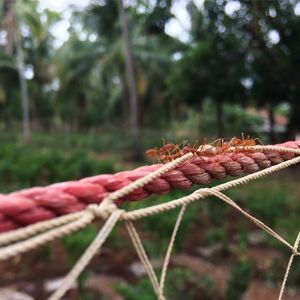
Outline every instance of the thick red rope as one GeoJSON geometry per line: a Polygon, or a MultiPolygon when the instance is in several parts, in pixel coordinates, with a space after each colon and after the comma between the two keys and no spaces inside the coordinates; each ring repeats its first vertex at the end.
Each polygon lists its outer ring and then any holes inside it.
{"type": "MultiPolygon", "coordinates": [[[[82,210],[88,205],[92,203],[100,203],[108,194],[117,190],[146,175],[159,168],[162,165],[156,164],[114,174],[99,175],[82,179],[78,181],[71,181],[53,184],[45,187],[35,187],[7,194],[0,194],[0,232],[8,231],[34,223],[54,218],[58,216],[82,210]]],[[[207,184],[213,179],[223,179],[227,176],[239,176],[245,173],[252,173],[292,158],[296,155],[295,154],[274,152],[252,152],[248,151],[243,153],[228,153],[211,157],[195,157],[174,170],[167,173],[143,187],[138,189],[126,197],[126,199],[121,199],[118,204],[126,200],[133,201],[140,200],[147,197],[152,194],[164,194],[175,188],[182,189],[186,189],[195,184],[207,184]]],[[[294,141],[276,145],[280,146],[294,148],[300,148],[300,141],[294,141]]]]}

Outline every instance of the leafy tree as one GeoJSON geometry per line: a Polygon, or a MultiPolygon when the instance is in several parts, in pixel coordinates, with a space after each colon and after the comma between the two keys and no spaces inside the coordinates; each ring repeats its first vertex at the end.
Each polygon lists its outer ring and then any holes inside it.
{"type": "Polygon", "coordinates": [[[240,31],[234,26],[234,22],[230,17],[225,14],[224,7],[225,3],[219,5],[208,0],[204,5],[203,9],[199,10],[191,1],[188,7],[192,21],[191,36],[190,34],[191,46],[183,55],[182,59],[177,62],[177,70],[169,77],[170,87],[176,97],[199,109],[201,102],[206,98],[211,98],[214,102],[216,106],[216,122],[219,136],[224,136],[225,130],[225,124],[223,107],[225,102],[240,101],[244,99],[245,95],[245,89],[240,80],[246,76],[245,57],[245,53],[246,43],[240,43],[240,31]]]}
{"type": "Polygon", "coordinates": [[[274,120],[274,111],[277,105],[283,102],[292,101],[291,85],[294,80],[290,75],[294,73],[291,62],[295,63],[297,60],[293,55],[298,32],[291,38],[290,32],[294,27],[297,22],[297,18],[294,13],[294,6],[290,1],[268,2],[243,1],[241,5],[241,11],[249,18],[244,18],[243,23],[243,28],[245,32],[249,37],[249,44],[248,53],[250,76],[253,81],[253,85],[251,89],[252,96],[258,106],[262,106],[267,108],[269,112],[270,134],[270,142],[275,143],[274,120]]]}
{"type": "Polygon", "coordinates": [[[16,65],[18,72],[19,76],[21,97],[22,101],[23,129],[23,138],[26,142],[28,140],[30,135],[29,114],[29,104],[27,86],[26,80],[24,74],[24,57],[22,43],[20,33],[20,27],[19,20],[18,11],[15,6],[13,1],[9,0],[4,0],[1,6],[1,12],[6,22],[5,30],[7,37],[7,41],[5,47],[5,53],[11,54],[13,47],[13,42],[15,39],[16,59],[16,65]]]}
{"type": "MultiPolygon", "coordinates": [[[[73,95],[79,93],[84,94],[87,102],[94,103],[93,107],[101,106],[102,112],[97,123],[107,120],[120,122],[123,115],[123,124],[128,124],[129,107],[128,96],[128,87],[126,83],[125,60],[119,18],[119,9],[116,1],[107,1],[102,5],[92,4],[83,14],[79,12],[74,12],[70,39],[57,52],[57,69],[60,80],[59,99],[68,98],[72,103],[73,95]],[[98,96],[93,98],[91,90],[98,96]]],[[[139,127],[147,122],[153,124],[153,118],[157,119],[157,108],[167,104],[164,92],[166,85],[162,78],[166,77],[172,64],[171,57],[184,44],[168,36],[163,32],[150,32],[149,27],[152,22],[159,22],[153,20],[152,9],[141,14],[138,10],[138,6],[133,5],[127,8],[127,14],[130,26],[130,36],[137,95],[139,99],[138,108],[139,127]]],[[[167,109],[159,110],[166,113],[167,109]]],[[[156,13],[156,19],[161,18],[156,13]]],[[[59,101],[63,107],[63,101],[59,101]]]]}
{"type": "MultiPolygon", "coordinates": [[[[166,25],[173,18],[172,9],[175,2],[171,0],[158,0],[150,1],[138,0],[125,5],[124,11],[128,21],[128,38],[126,44],[131,46],[132,70],[136,95],[137,125],[142,128],[147,126],[157,128],[164,126],[172,118],[186,117],[187,108],[200,111],[204,99],[216,108],[216,123],[220,136],[225,136],[227,118],[223,108],[225,103],[251,104],[269,109],[270,124],[274,124],[274,111],[279,104],[288,102],[291,107],[290,128],[293,132],[300,131],[299,110],[300,84],[299,71],[299,16],[294,12],[296,1],[205,1],[202,7],[197,7],[192,0],[186,2],[191,21],[189,40],[185,43],[166,34],[166,25]]],[[[50,30],[61,18],[58,14],[48,10],[38,11],[38,0],[15,2],[15,11],[8,9],[11,1],[5,0],[0,5],[1,29],[6,35],[6,41],[0,45],[0,113],[4,126],[10,126],[12,120],[21,120],[20,93],[14,36],[20,28],[20,48],[24,53],[24,69],[31,72],[32,78],[27,78],[30,103],[30,111],[35,127],[50,128],[51,120],[56,120],[58,125],[66,124],[77,130],[96,125],[120,125],[124,128],[129,128],[129,89],[125,70],[126,60],[123,48],[119,1],[95,1],[84,10],[73,10],[69,30],[69,39],[58,49],[50,30]],[[17,16],[19,27],[15,25],[13,11],[17,16]]],[[[271,129],[271,140],[276,136],[271,129]]]]}
{"type": "MultiPolygon", "coordinates": [[[[44,112],[50,110],[49,104],[50,100],[49,94],[47,91],[47,85],[51,83],[52,77],[50,64],[53,51],[53,39],[49,32],[50,27],[60,19],[58,14],[47,10],[42,13],[38,12],[38,1],[36,0],[27,2],[23,1],[14,2],[9,0],[3,2],[2,13],[8,21],[4,27],[7,38],[4,46],[6,54],[6,62],[9,60],[9,64],[10,70],[14,69],[18,71],[21,85],[20,89],[17,84],[18,80],[14,77],[13,82],[6,78],[3,79],[2,85],[8,87],[5,93],[7,100],[3,109],[7,112],[11,111],[10,116],[19,118],[20,110],[15,108],[21,106],[16,104],[20,95],[19,90],[22,94],[23,112],[24,136],[28,139],[29,131],[29,109],[36,119],[44,120],[46,116],[44,112]],[[29,82],[25,77],[25,71],[29,69],[31,70],[33,78],[29,82]],[[27,84],[29,87],[30,108],[27,90],[27,84]],[[11,65],[15,63],[16,68],[11,65]],[[13,93],[8,91],[13,89],[13,93]]],[[[1,70],[5,71],[8,66],[5,62],[5,64],[0,66],[1,70]]]]}
{"type": "Polygon", "coordinates": [[[192,106],[199,106],[205,97],[211,98],[216,105],[219,135],[223,135],[224,125],[222,108],[224,102],[236,101],[243,104],[247,100],[258,106],[268,108],[271,127],[270,134],[270,140],[274,143],[274,111],[277,105],[286,101],[292,106],[290,122],[290,129],[300,130],[299,116],[299,59],[297,53],[299,53],[299,26],[300,18],[294,12],[296,2],[285,0],[283,1],[220,1],[216,2],[210,1],[205,1],[203,8],[199,9],[191,2],[188,6],[192,22],[190,34],[191,46],[183,55],[182,59],[178,61],[176,70],[169,78],[171,90],[178,101],[183,99],[192,106]],[[238,6],[234,11],[228,11],[228,6],[234,4],[238,6]]]}

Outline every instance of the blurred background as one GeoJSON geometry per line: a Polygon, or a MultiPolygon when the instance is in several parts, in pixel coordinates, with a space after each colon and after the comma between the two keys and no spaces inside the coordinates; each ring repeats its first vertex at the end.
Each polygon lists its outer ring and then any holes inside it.
{"type": "MultiPolygon", "coordinates": [[[[110,173],[153,162],[145,160],[144,151],[149,148],[161,146],[164,141],[180,142],[206,139],[212,142],[219,137],[228,138],[243,134],[258,137],[265,144],[297,139],[300,133],[300,0],[260,1],[150,0],[1,0],[0,8],[0,191],[4,193],[27,187],[80,178],[102,173],[110,173]]],[[[276,299],[289,254],[281,245],[252,226],[249,222],[216,199],[208,199],[190,207],[185,216],[178,237],[166,285],[168,299],[276,299]]],[[[95,235],[99,223],[84,230],[0,265],[0,299],[10,299],[19,292],[20,299],[44,299],[60,284],[61,280],[95,235]]],[[[100,255],[95,259],[65,299],[147,300],[155,299],[154,293],[122,226],[116,229],[100,255]]],[[[293,243],[299,230],[300,192],[297,188],[300,170],[295,168],[227,192],[230,196],[293,243]]],[[[159,274],[161,264],[177,213],[172,211],[143,220],[137,224],[148,252],[159,274]]],[[[300,299],[300,264],[296,261],[290,278],[287,299],[300,299]]],[[[175,191],[168,195],[125,205],[127,210],[165,201],[185,195],[185,191],[175,191]]]]}

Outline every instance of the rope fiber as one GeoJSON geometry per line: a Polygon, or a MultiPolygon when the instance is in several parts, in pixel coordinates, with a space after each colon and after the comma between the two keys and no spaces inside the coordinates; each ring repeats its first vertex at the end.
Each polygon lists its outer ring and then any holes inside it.
{"type": "MultiPolygon", "coordinates": [[[[5,222],[22,225],[18,220],[26,213],[41,209],[38,204],[44,203],[41,199],[45,200],[50,195],[54,196],[56,190],[59,194],[52,203],[52,208],[57,208],[70,214],[51,219],[46,219],[37,223],[5,233],[0,234],[0,260],[4,260],[29,251],[53,240],[85,227],[97,218],[106,220],[104,225],[85,252],[65,278],[62,284],[48,300],[56,300],[61,299],[98,251],[106,240],[118,221],[124,221],[126,227],[139,258],[143,264],[148,275],[158,300],[166,300],[164,293],[164,286],[171,254],[179,227],[188,204],[210,196],[215,196],[237,210],[248,219],[291,251],[291,255],[281,287],[278,300],[282,300],[286,284],[294,258],[299,255],[298,248],[300,241],[300,231],[293,246],[281,236],[261,221],[245,211],[221,191],[226,190],[273,173],[300,162],[300,142],[288,142],[284,144],[273,146],[257,146],[241,149],[245,153],[229,153],[221,157],[207,158],[203,161],[189,153],[165,165],[156,165],[137,169],[132,172],[122,172],[122,179],[134,178],[134,182],[123,184],[118,176],[103,175],[118,181],[122,188],[110,193],[106,192],[106,197],[101,198],[100,204],[89,203],[83,211],[71,213],[58,204],[57,199],[63,199],[61,194],[81,196],[80,198],[95,196],[90,190],[81,190],[75,182],[55,184],[45,188],[34,188],[0,196],[0,217],[2,229],[11,229],[15,227],[4,226],[5,222]],[[163,264],[160,281],[158,280],[138,233],[132,221],[172,209],[181,207],[172,233],[163,264]],[[117,204],[125,199],[140,199],[153,192],[160,193],[168,191],[164,189],[161,180],[168,182],[168,188],[179,187],[186,187],[204,180],[202,176],[209,176],[209,180],[213,178],[221,179],[228,175],[236,176],[245,173],[253,173],[246,176],[209,188],[201,188],[187,196],[164,203],[128,212],[118,208],[117,204]]],[[[96,183],[100,176],[96,176],[79,181],[79,183],[95,192],[95,187],[88,186],[92,182],[96,183]]],[[[98,203],[100,198],[96,198],[98,203]]]]}
{"type": "Polygon", "coordinates": [[[189,157],[184,164],[180,163],[170,170],[162,171],[161,175],[121,197],[115,192],[165,166],[162,165],[145,166],[129,171],[125,171],[114,174],[106,174],[89,177],[76,181],[72,181],[53,184],[45,187],[37,187],[26,189],[8,194],[0,194],[0,232],[5,232],[46,220],[55,219],[60,216],[83,210],[90,204],[98,204],[113,193],[116,200],[116,205],[120,205],[124,201],[134,201],[143,199],[152,194],[164,194],[175,188],[182,189],[189,189],[193,184],[205,185],[214,179],[223,179],[227,176],[239,176],[256,172],[295,157],[295,152],[279,151],[280,147],[295,149],[300,148],[300,142],[295,141],[277,145],[277,151],[272,150],[275,146],[270,147],[264,146],[264,152],[260,145],[252,148],[247,147],[246,152],[242,149],[211,157],[189,157]]]}

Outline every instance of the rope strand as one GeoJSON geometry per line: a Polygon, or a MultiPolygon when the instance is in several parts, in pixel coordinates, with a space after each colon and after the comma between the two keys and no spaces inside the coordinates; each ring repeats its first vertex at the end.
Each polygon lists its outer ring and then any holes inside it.
{"type": "Polygon", "coordinates": [[[282,300],[282,299],[286,285],[286,284],[291,267],[295,256],[299,255],[298,250],[299,245],[300,241],[300,232],[299,232],[295,242],[293,252],[291,256],[290,257],[286,270],[281,287],[279,295],[278,300],[282,300]]]}
{"type": "MultiPolygon", "coordinates": [[[[165,203],[146,208],[128,212],[118,209],[115,203],[118,200],[142,187],[149,184],[174,169],[180,166],[192,157],[191,152],[182,157],[169,163],[113,193],[107,196],[100,205],[94,204],[90,204],[84,211],[71,214],[52,220],[46,221],[32,225],[22,229],[0,235],[0,245],[5,246],[0,248],[0,260],[4,260],[33,249],[43,244],[70,233],[85,227],[89,224],[96,218],[101,218],[106,220],[104,225],[96,237],[66,277],[61,285],[52,296],[48,300],[60,300],[63,296],[101,247],[118,221],[123,220],[131,238],[133,244],[140,259],[144,266],[152,284],[158,300],[166,300],[163,291],[168,267],[174,242],[186,208],[188,204],[212,195],[217,197],[238,211],[252,222],[291,250],[292,252],[282,284],[278,300],[282,300],[288,276],[295,256],[300,255],[298,248],[300,241],[300,231],[293,246],[281,236],[255,217],[245,211],[221,191],[237,186],[273,173],[300,162],[300,156],[295,157],[271,167],[229,182],[210,188],[203,188],[198,190],[187,196],[165,203]],[[161,278],[159,283],[153,267],[147,255],[140,238],[132,222],[132,221],[178,207],[181,206],[166,253],[162,269],[161,278]]],[[[270,151],[300,155],[300,149],[289,148],[277,146],[257,146],[253,147],[247,147],[246,151],[270,151]]],[[[33,205],[29,201],[28,206],[33,205]]]]}
{"type": "Polygon", "coordinates": [[[299,153],[300,143],[295,141],[273,146],[238,147],[212,157],[199,157],[189,153],[175,162],[176,166],[169,169],[169,164],[161,165],[144,166],[130,171],[125,171],[114,174],[93,176],[76,181],[72,181],[54,184],[44,187],[31,188],[7,194],[0,194],[0,232],[6,232],[38,222],[54,219],[65,214],[70,214],[85,208],[91,204],[98,204],[102,202],[113,194],[112,202],[118,199],[116,204],[120,204],[124,201],[131,201],[140,200],[152,194],[163,194],[169,192],[172,188],[189,189],[193,184],[204,185],[215,179],[223,179],[227,176],[240,176],[247,173],[253,173],[292,158],[299,153]],[[153,174],[156,170],[160,170],[161,177],[148,178],[147,183],[141,183],[145,176],[153,174]],[[121,198],[119,194],[120,190],[131,184],[130,190],[121,198]],[[134,181],[136,186],[131,185],[134,181]]]}
{"type": "Polygon", "coordinates": [[[160,283],[160,288],[162,292],[164,288],[167,271],[171,256],[171,254],[174,244],[177,234],[178,230],[182,220],[184,214],[186,210],[187,205],[183,205],[182,208],[181,208],[176,221],[172,234],[167,250],[164,261],[161,274],[160,283]]]}

